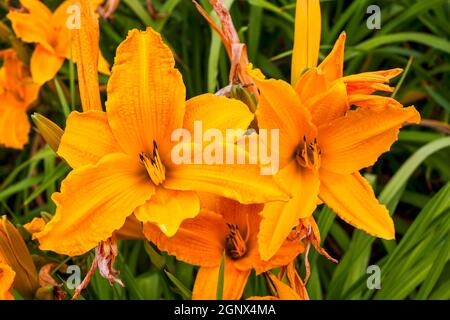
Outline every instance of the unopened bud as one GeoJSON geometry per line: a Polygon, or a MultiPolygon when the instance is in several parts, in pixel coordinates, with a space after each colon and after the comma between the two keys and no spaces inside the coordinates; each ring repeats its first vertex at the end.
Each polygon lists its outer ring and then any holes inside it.
{"type": "Polygon", "coordinates": [[[44,116],[37,113],[35,113],[31,116],[33,121],[36,126],[38,131],[43,138],[53,151],[57,152],[62,136],[64,132],[59,126],[44,116]]]}
{"type": "Polygon", "coordinates": [[[38,275],[34,264],[32,258],[24,241],[18,230],[7,220],[6,216],[0,217],[0,262],[6,263],[8,265],[13,269],[16,274],[14,283],[14,287],[24,298],[32,298],[36,289],[38,288],[38,275]]]}

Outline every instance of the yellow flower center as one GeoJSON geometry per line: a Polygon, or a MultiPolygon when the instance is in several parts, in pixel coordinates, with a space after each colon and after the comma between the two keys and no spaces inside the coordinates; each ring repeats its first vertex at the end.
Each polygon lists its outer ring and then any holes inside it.
{"type": "Polygon", "coordinates": [[[298,147],[295,154],[296,159],[298,163],[303,167],[311,169],[313,168],[317,169],[320,167],[320,163],[321,151],[317,143],[316,137],[312,142],[308,143],[304,135],[303,141],[298,147]]]}
{"type": "Polygon", "coordinates": [[[236,260],[241,258],[247,253],[247,249],[246,242],[243,238],[241,234],[237,225],[233,224],[228,224],[229,232],[226,239],[226,253],[231,259],[236,260]]]}
{"type": "Polygon", "coordinates": [[[153,152],[150,156],[142,152],[139,155],[139,159],[146,169],[149,176],[154,184],[158,185],[165,181],[165,168],[162,162],[159,154],[157,149],[157,145],[155,141],[153,143],[154,145],[153,152]]]}

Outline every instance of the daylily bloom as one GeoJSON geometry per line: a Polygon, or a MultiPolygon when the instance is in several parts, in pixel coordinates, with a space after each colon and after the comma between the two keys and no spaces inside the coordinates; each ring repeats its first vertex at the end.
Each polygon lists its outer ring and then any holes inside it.
{"type": "MultiPolygon", "coordinates": [[[[298,241],[285,241],[274,257],[268,261],[262,261],[258,250],[257,239],[261,218],[259,214],[263,205],[244,205],[232,200],[217,197],[216,203],[213,210],[206,209],[202,202],[202,212],[195,218],[185,220],[176,234],[169,238],[160,231],[158,227],[150,223],[144,224],[144,232],[147,238],[154,243],[161,251],[166,251],[178,259],[191,264],[200,266],[195,282],[192,295],[192,299],[216,299],[219,271],[223,254],[225,255],[223,299],[237,299],[241,297],[248,278],[253,269],[258,274],[280,266],[288,265],[296,256],[304,251],[304,246],[298,241]]],[[[214,206],[208,205],[211,209],[214,206]]]]}
{"type": "MultiPolygon", "coordinates": [[[[32,77],[35,83],[42,84],[53,78],[61,67],[65,59],[71,59],[71,42],[70,31],[67,24],[69,18],[68,7],[73,4],[73,1],[69,0],[62,3],[53,13],[40,0],[19,0],[24,9],[23,11],[12,9],[7,16],[12,23],[13,29],[16,35],[25,42],[32,43],[37,43],[31,57],[30,66],[32,77]]],[[[100,72],[109,74],[109,67],[107,62],[100,54],[98,62],[100,72]]]]}
{"type": "MultiPolygon", "coordinates": [[[[34,264],[32,258],[24,241],[18,230],[7,220],[6,216],[0,217],[0,263],[6,264],[15,272],[14,287],[24,298],[33,298],[35,291],[39,288],[38,275],[34,264]]],[[[6,279],[11,279],[11,273],[8,268],[3,266],[0,270],[3,270],[4,274],[0,276],[6,279]]],[[[4,281],[9,282],[6,280],[1,280],[0,283],[4,281]]]]}
{"type": "Polygon", "coordinates": [[[387,239],[394,239],[394,226],[386,208],[377,201],[371,187],[358,171],[373,164],[381,154],[389,150],[391,145],[396,141],[398,132],[404,122],[418,123],[420,116],[414,107],[405,108],[392,106],[386,103],[373,108],[367,107],[351,111],[343,100],[346,96],[340,95],[330,96],[327,110],[313,104],[310,109],[306,108],[293,88],[286,82],[279,80],[267,80],[256,77],[254,79],[260,91],[259,105],[256,114],[260,128],[280,128],[280,170],[275,178],[294,196],[287,203],[275,202],[266,204],[262,214],[264,218],[260,229],[259,244],[262,257],[267,260],[276,252],[299,219],[311,216],[319,199],[328,205],[345,221],[375,236],[387,239]]]}
{"type": "Polygon", "coordinates": [[[15,277],[15,273],[11,267],[7,264],[0,262],[0,300],[14,300],[14,298],[12,294],[13,285],[15,277]]]}
{"type": "Polygon", "coordinates": [[[281,80],[266,79],[258,69],[252,70],[250,64],[247,69],[260,92],[258,108],[256,115],[259,128],[280,129],[280,170],[275,177],[281,185],[292,193],[292,197],[287,203],[277,202],[267,203],[262,212],[262,219],[258,243],[262,260],[268,260],[275,254],[300,219],[310,218],[318,203],[324,202],[334,210],[343,220],[373,235],[387,239],[395,238],[393,222],[384,206],[378,203],[371,187],[359,173],[360,169],[373,165],[379,156],[390,149],[391,144],[396,141],[398,131],[404,122],[416,123],[421,119],[414,107],[405,108],[394,99],[369,95],[377,90],[392,90],[384,83],[399,73],[398,69],[342,77],[345,33],[341,35],[330,55],[316,68],[320,38],[320,5],[318,0],[297,0],[296,30],[292,69],[292,86],[281,80]],[[355,110],[350,109],[351,104],[361,107],[355,110]]]}
{"type": "MultiPolygon", "coordinates": [[[[196,191],[206,191],[237,200],[243,203],[257,203],[289,199],[284,190],[274,183],[273,177],[259,175],[259,166],[243,164],[175,164],[171,157],[172,147],[177,143],[170,140],[172,133],[178,128],[191,128],[193,121],[202,119],[204,127],[227,128],[231,119],[252,122],[253,116],[242,102],[208,94],[200,96],[185,102],[185,87],[180,73],[174,67],[174,58],[169,48],[163,43],[160,35],[149,27],[144,33],[133,29],[118,48],[112,73],[108,83],[106,111],[73,112],[68,118],[67,124],[58,152],[74,169],[62,183],[61,190],[52,197],[57,206],[56,214],[41,233],[35,235],[40,241],[41,249],[72,255],[83,254],[107,239],[124,224],[126,218],[134,213],[141,222],[155,222],[167,236],[173,236],[184,219],[195,217],[199,212],[200,206],[196,191]]],[[[229,147],[238,152],[243,152],[234,144],[229,147]]]]}
{"type": "Polygon", "coordinates": [[[26,67],[11,48],[0,52],[0,59],[3,59],[3,65],[0,70],[0,146],[5,146],[10,148],[21,149],[28,141],[28,135],[30,130],[30,126],[26,112],[37,98],[40,86],[33,83],[26,67]]]}

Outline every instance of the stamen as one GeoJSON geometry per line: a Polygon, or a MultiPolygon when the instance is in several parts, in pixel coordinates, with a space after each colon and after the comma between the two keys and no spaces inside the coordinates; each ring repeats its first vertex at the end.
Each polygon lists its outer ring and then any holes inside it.
{"type": "Polygon", "coordinates": [[[165,168],[161,160],[160,156],[158,152],[157,145],[155,141],[153,141],[154,148],[151,156],[148,156],[143,152],[139,154],[139,159],[146,169],[153,183],[157,185],[161,184],[165,179],[165,168]]]}
{"type": "Polygon", "coordinates": [[[317,140],[318,139],[314,138],[313,142],[307,143],[306,136],[303,136],[303,141],[298,147],[295,155],[298,163],[303,167],[311,169],[313,168],[317,170],[320,166],[320,161],[321,151],[318,146],[317,140]]]}
{"type": "Polygon", "coordinates": [[[246,243],[241,234],[237,225],[233,224],[227,224],[229,229],[229,233],[226,239],[226,252],[231,259],[236,260],[242,258],[246,254],[247,250],[246,243]]]}

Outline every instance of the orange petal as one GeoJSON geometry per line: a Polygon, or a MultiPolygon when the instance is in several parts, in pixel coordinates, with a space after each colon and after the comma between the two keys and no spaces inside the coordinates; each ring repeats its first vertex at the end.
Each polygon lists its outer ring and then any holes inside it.
{"type": "Polygon", "coordinates": [[[80,90],[81,102],[83,111],[94,110],[102,110],[99,87],[98,78],[99,50],[99,35],[98,16],[94,13],[94,9],[90,0],[78,0],[73,3],[80,6],[80,29],[74,29],[72,34],[73,38],[72,52],[74,59],[77,63],[78,79],[80,90]]]}
{"type": "MultiPolygon", "coordinates": [[[[193,164],[195,163],[175,165],[173,163],[167,170],[164,187],[175,190],[193,190],[203,192],[208,192],[228,198],[230,198],[244,204],[257,203],[261,203],[278,200],[285,201],[289,199],[289,197],[285,190],[277,184],[271,175],[261,175],[260,166],[249,164],[248,155],[244,150],[233,144],[228,144],[224,143],[224,149],[233,150],[234,155],[240,155],[235,158],[242,158],[245,164],[240,164],[236,162],[233,164],[225,164],[225,160],[218,164],[193,164]]],[[[198,148],[192,144],[190,147],[195,150],[198,148]]],[[[223,151],[224,159],[226,151],[223,151]]]]}
{"type": "Polygon", "coordinates": [[[310,112],[302,105],[298,96],[291,86],[287,83],[281,80],[276,80],[272,79],[266,80],[259,79],[255,77],[254,80],[260,91],[260,95],[258,107],[256,114],[258,124],[260,129],[272,129],[279,130],[279,140],[280,168],[284,167],[292,158],[295,150],[305,135],[308,137],[315,135],[315,129],[312,124],[310,112]]]}
{"type": "Polygon", "coordinates": [[[0,145],[2,145],[9,148],[22,149],[25,144],[28,143],[28,135],[30,130],[30,126],[25,110],[17,107],[11,99],[4,96],[0,95],[0,99],[2,99],[2,104],[0,107],[0,145]]]}
{"type": "Polygon", "coordinates": [[[222,216],[214,212],[207,210],[202,210],[198,216],[194,219],[185,219],[175,235],[169,238],[155,224],[149,223],[144,224],[144,233],[148,239],[156,245],[161,251],[165,251],[174,256],[179,260],[183,261],[190,264],[206,267],[218,267],[220,264],[228,231],[225,221],[222,216]]]}
{"type": "Polygon", "coordinates": [[[368,72],[346,76],[343,79],[347,86],[348,94],[371,94],[378,90],[391,92],[395,89],[384,84],[389,82],[393,78],[400,74],[403,70],[399,68],[394,69],[379,71],[368,72]]]}
{"type": "Polygon", "coordinates": [[[277,292],[278,298],[282,300],[303,300],[294,290],[285,283],[276,277],[272,272],[268,272],[269,278],[270,280],[277,292]]]}
{"type": "MultiPolygon", "coordinates": [[[[304,246],[302,242],[298,241],[285,240],[280,249],[276,252],[274,256],[267,261],[262,261],[258,254],[258,260],[256,260],[254,264],[254,268],[257,274],[270,270],[274,268],[285,266],[294,260],[297,256],[305,251],[304,246]]],[[[256,247],[257,245],[256,241],[255,243],[256,247]]]]}
{"type": "Polygon", "coordinates": [[[328,82],[331,82],[342,77],[343,76],[344,54],[346,36],[345,32],[342,32],[339,37],[330,53],[322,62],[319,67],[325,75],[328,82]]]}
{"type": "Polygon", "coordinates": [[[53,50],[49,42],[49,38],[52,33],[50,22],[52,13],[40,0],[20,0],[21,4],[27,9],[27,13],[23,13],[16,11],[10,11],[7,16],[10,21],[11,21],[13,29],[16,35],[25,42],[34,43],[39,43],[49,50],[53,50]]]}
{"type": "Polygon", "coordinates": [[[67,124],[58,149],[58,154],[68,162],[72,168],[77,168],[89,164],[95,164],[103,157],[111,153],[117,152],[121,152],[120,148],[112,133],[107,120],[106,113],[99,111],[91,111],[83,113],[72,112],[67,119],[67,124]]]}
{"type": "Polygon", "coordinates": [[[39,241],[41,250],[51,250],[59,253],[73,256],[82,254],[94,248],[99,242],[104,241],[111,236],[114,231],[118,229],[124,224],[125,220],[135,209],[149,199],[154,192],[154,187],[136,160],[126,155],[115,153],[104,157],[95,165],[87,165],[72,171],[63,182],[60,193],[55,193],[52,197],[57,206],[56,214],[41,233],[35,234],[39,241]]]}
{"type": "Polygon", "coordinates": [[[21,60],[13,49],[0,50],[0,56],[3,60],[3,65],[0,69],[0,93],[2,104],[5,108],[9,104],[15,104],[22,109],[26,109],[37,99],[40,86],[32,82],[28,67],[21,60]]]}
{"type": "Polygon", "coordinates": [[[150,154],[153,150],[153,141],[156,140],[160,154],[168,154],[170,145],[163,141],[169,141],[173,130],[182,127],[185,108],[185,89],[181,75],[174,67],[174,59],[170,50],[163,42],[159,33],[150,28],[143,32],[135,30],[129,32],[127,39],[120,44],[117,51],[111,77],[108,83],[108,100],[106,104],[109,123],[115,136],[121,147],[129,153],[138,155],[141,151],[150,154]]]}
{"type": "MultiPolygon", "coordinates": [[[[217,296],[217,287],[219,276],[219,267],[201,267],[198,272],[196,278],[192,294],[192,300],[216,300],[217,296]]],[[[241,271],[234,268],[231,260],[227,259],[226,258],[225,263],[223,291],[222,299],[226,300],[239,300],[241,297],[250,274],[250,270],[246,271],[241,271]]]]}
{"type": "Polygon", "coordinates": [[[0,300],[14,300],[14,298],[12,294],[13,285],[15,277],[15,273],[11,267],[4,263],[0,262],[0,300]]]}
{"type": "Polygon", "coordinates": [[[129,216],[128,216],[124,224],[116,233],[117,239],[122,240],[142,240],[146,239],[143,232],[143,227],[142,222],[137,219],[134,214],[129,216]]]}
{"type": "Polygon", "coordinates": [[[390,240],[394,238],[395,234],[393,222],[385,206],[379,204],[371,187],[367,181],[358,173],[344,175],[333,173],[321,168],[320,173],[321,186],[320,184],[320,198],[342,218],[346,222],[374,236],[390,240]]]}
{"type": "Polygon", "coordinates": [[[383,96],[371,95],[356,94],[348,95],[348,100],[350,105],[354,105],[363,108],[367,108],[376,111],[382,111],[388,106],[391,108],[399,108],[400,110],[404,106],[396,100],[392,98],[383,96]]]}
{"type": "Polygon", "coordinates": [[[338,81],[332,86],[327,90],[322,93],[311,98],[306,101],[305,105],[310,111],[312,116],[312,120],[315,125],[319,126],[327,124],[331,121],[338,118],[343,116],[347,112],[349,108],[349,104],[348,104],[346,87],[343,81],[338,81]]]}
{"type": "Polygon", "coordinates": [[[180,225],[185,219],[194,218],[200,212],[200,202],[195,192],[189,191],[183,191],[171,190],[160,187],[156,187],[156,193],[146,203],[135,210],[135,214],[138,219],[143,222],[152,222],[158,225],[163,232],[169,237],[173,236],[177,231],[180,225]]]}
{"type": "Polygon", "coordinates": [[[47,50],[45,47],[38,43],[32,55],[30,63],[30,67],[32,76],[34,82],[41,85],[53,78],[61,67],[65,59],[56,55],[52,52],[47,50]]]}
{"type": "MultiPolygon", "coordinates": [[[[49,35],[50,41],[54,48],[55,52],[58,56],[63,57],[69,59],[71,58],[71,30],[67,26],[67,20],[69,19],[69,15],[73,12],[68,11],[68,7],[75,4],[78,5],[80,3],[73,0],[66,0],[59,5],[53,13],[52,15],[50,24],[52,33],[49,35]]],[[[81,23],[80,27],[83,28],[83,24],[86,23],[83,18],[83,9],[80,13],[81,23]]]]}
{"type": "Polygon", "coordinates": [[[46,224],[45,220],[43,218],[39,217],[36,217],[32,219],[32,221],[22,226],[31,234],[32,234],[40,232],[43,230],[46,224]]]}
{"type": "Polygon", "coordinates": [[[286,275],[292,288],[299,296],[302,300],[309,300],[309,296],[304,283],[303,282],[297,271],[295,266],[295,262],[292,262],[287,266],[286,271],[286,275]]]}
{"type": "Polygon", "coordinates": [[[258,237],[258,245],[262,260],[268,260],[274,256],[283,244],[293,227],[297,225],[300,218],[309,217],[313,212],[317,204],[317,199],[319,191],[319,179],[316,173],[312,170],[300,168],[294,160],[275,176],[278,181],[282,182],[284,187],[292,194],[292,197],[287,203],[279,202],[266,203],[262,213],[263,219],[260,226],[260,231],[258,237]]]}
{"type": "Polygon", "coordinates": [[[328,86],[324,73],[318,68],[311,68],[303,74],[297,82],[295,86],[294,85],[295,90],[299,96],[302,103],[306,103],[310,99],[318,95],[327,90],[328,86]]]}
{"type": "Polygon", "coordinates": [[[109,63],[100,51],[99,51],[98,70],[101,73],[109,76],[111,73],[110,69],[110,65],[109,63]]]}
{"type": "Polygon", "coordinates": [[[297,0],[296,8],[294,40],[292,58],[291,81],[292,85],[295,85],[300,77],[305,68],[310,68],[318,66],[317,65],[320,46],[321,30],[321,19],[320,0],[297,0]]]}
{"type": "Polygon", "coordinates": [[[186,110],[183,127],[191,132],[194,132],[194,121],[201,121],[203,131],[210,129],[216,129],[220,130],[225,134],[227,129],[241,129],[246,130],[254,117],[246,105],[240,101],[235,99],[231,99],[224,97],[211,94],[203,94],[190,99],[186,103],[186,110]]]}
{"type": "Polygon", "coordinates": [[[396,141],[398,132],[403,123],[407,122],[414,123],[418,123],[421,117],[414,107],[402,108],[391,108],[387,105],[383,111],[375,111],[368,109],[360,109],[348,112],[346,116],[335,120],[325,126],[319,128],[318,139],[320,147],[322,151],[321,166],[326,169],[334,172],[343,174],[356,172],[362,168],[373,165],[379,156],[390,149],[391,145],[396,141]]]}

